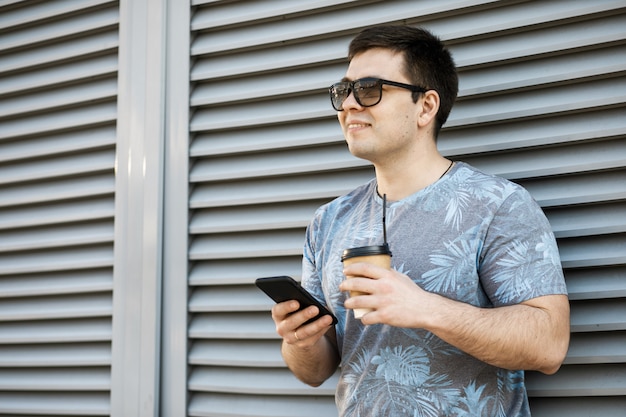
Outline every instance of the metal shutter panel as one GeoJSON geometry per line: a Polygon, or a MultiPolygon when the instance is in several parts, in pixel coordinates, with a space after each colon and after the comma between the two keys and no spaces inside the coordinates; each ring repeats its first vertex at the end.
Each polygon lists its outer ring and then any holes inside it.
{"type": "Polygon", "coordinates": [[[7,2],[1,7],[0,48],[0,415],[109,415],[111,348],[114,182],[118,10],[115,2],[92,1],[7,2]]]}
{"type": "Polygon", "coordinates": [[[572,344],[566,363],[558,374],[550,377],[528,372],[528,384],[534,416],[584,416],[591,410],[601,415],[619,415],[624,410],[626,343],[625,223],[626,183],[624,136],[626,129],[623,43],[626,38],[626,9],[622,1],[563,2],[470,2],[453,0],[438,2],[375,1],[371,2],[197,2],[192,19],[191,169],[190,276],[190,386],[190,416],[308,416],[335,415],[332,379],[318,389],[307,388],[293,378],[280,359],[279,344],[268,311],[271,304],[251,283],[258,276],[287,273],[299,278],[303,231],[315,207],[371,178],[370,165],[349,155],[324,89],[344,74],[347,43],[361,28],[382,23],[407,23],[429,27],[450,45],[460,70],[461,94],[438,143],[444,154],[523,184],[545,209],[558,238],[572,303],[572,344]]]}

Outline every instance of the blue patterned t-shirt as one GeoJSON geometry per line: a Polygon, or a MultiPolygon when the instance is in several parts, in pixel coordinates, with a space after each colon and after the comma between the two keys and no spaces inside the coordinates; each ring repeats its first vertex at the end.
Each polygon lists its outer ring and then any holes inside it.
{"type": "MultiPolygon", "coordinates": [[[[523,371],[511,371],[491,366],[468,355],[425,330],[401,328],[385,325],[365,326],[342,306],[347,295],[337,289],[343,278],[341,256],[345,248],[382,244],[382,200],[376,192],[376,181],[372,181],[318,209],[307,230],[304,252],[302,285],[328,306],[338,317],[337,334],[341,363],[341,373],[336,394],[339,415],[343,417],[448,416],[530,416],[523,371]]],[[[567,293],[555,239],[546,217],[527,191],[510,181],[483,173],[467,164],[458,162],[447,175],[424,189],[400,201],[387,203],[386,216],[388,241],[392,251],[392,268],[405,274],[425,290],[480,307],[497,307],[515,304],[540,296],[567,293]]]]}

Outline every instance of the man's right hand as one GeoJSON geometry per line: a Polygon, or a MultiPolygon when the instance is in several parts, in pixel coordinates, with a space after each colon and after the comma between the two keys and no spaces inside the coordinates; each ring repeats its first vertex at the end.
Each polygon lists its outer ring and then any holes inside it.
{"type": "Polygon", "coordinates": [[[337,347],[335,328],[332,324],[332,318],[328,315],[323,316],[317,320],[308,324],[304,324],[319,313],[318,308],[313,305],[299,312],[299,302],[292,300],[276,304],[272,309],[272,317],[276,325],[276,330],[283,340],[281,352],[286,364],[298,379],[305,383],[315,387],[320,385],[327,379],[334,374],[340,362],[340,357],[337,347]]]}

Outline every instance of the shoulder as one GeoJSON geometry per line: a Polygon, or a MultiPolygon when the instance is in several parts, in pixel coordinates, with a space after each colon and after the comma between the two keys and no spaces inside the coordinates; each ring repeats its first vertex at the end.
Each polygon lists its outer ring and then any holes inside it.
{"type": "Polygon", "coordinates": [[[498,208],[502,205],[513,203],[516,201],[526,203],[536,204],[534,200],[528,191],[520,185],[509,180],[492,174],[486,173],[466,163],[461,162],[453,177],[454,185],[462,192],[469,194],[478,199],[484,204],[498,208]]]}

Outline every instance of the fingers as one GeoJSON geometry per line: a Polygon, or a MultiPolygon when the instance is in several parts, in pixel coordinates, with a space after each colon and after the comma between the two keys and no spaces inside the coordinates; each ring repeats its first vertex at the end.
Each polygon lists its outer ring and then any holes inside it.
{"type": "Polygon", "coordinates": [[[286,343],[297,345],[302,347],[314,344],[316,342],[331,328],[332,323],[332,319],[328,314],[309,324],[300,326],[292,330],[283,337],[286,343]]]}
{"type": "Polygon", "coordinates": [[[373,293],[383,282],[383,278],[393,277],[394,271],[374,265],[365,263],[355,263],[344,268],[344,275],[349,278],[343,281],[339,287],[340,291],[356,291],[364,293],[373,293]]]}
{"type": "Polygon", "coordinates": [[[298,312],[299,304],[296,300],[275,304],[272,309],[272,317],[276,325],[276,331],[287,343],[294,344],[306,344],[310,342],[310,339],[316,340],[324,334],[332,324],[332,318],[327,315],[311,323],[304,325],[308,320],[315,317],[319,313],[319,309],[313,305],[298,312]]]}
{"type": "Polygon", "coordinates": [[[276,323],[280,322],[293,313],[298,310],[299,306],[298,302],[294,300],[284,302],[275,304],[271,309],[272,317],[276,323]]]}
{"type": "Polygon", "coordinates": [[[370,263],[360,262],[349,265],[344,268],[343,272],[345,276],[356,277],[363,277],[373,279],[379,279],[384,277],[391,271],[388,269],[370,263]]]}

